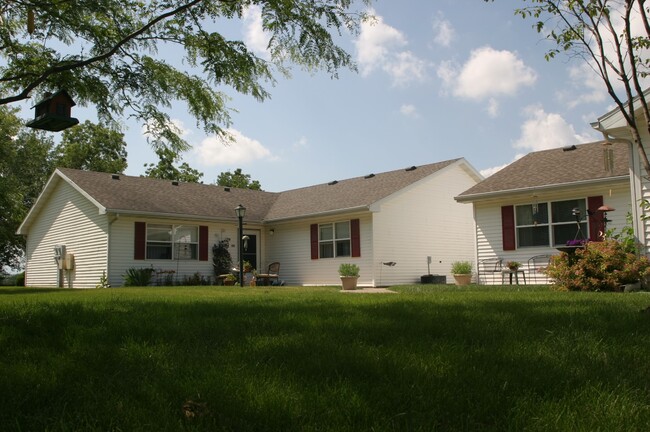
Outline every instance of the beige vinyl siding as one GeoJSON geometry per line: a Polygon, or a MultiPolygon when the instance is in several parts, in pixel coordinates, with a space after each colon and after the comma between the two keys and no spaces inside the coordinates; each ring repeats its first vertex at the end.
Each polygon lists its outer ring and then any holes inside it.
{"type": "MultiPolygon", "coordinates": [[[[478,202],[474,204],[475,210],[477,241],[477,253],[479,261],[490,258],[498,257],[502,259],[504,263],[508,261],[517,261],[522,263],[528,278],[527,265],[528,259],[535,255],[546,254],[559,254],[558,250],[552,247],[524,247],[511,251],[504,251],[502,247],[501,206],[530,204],[532,200],[532,193],[526,193],[488,202],[478,202]]],[[[603,195],[604,203],[616,209],[616,211],[608,213],[608,219],[612,221],[608,225],[608,229],[612,228],[620,231],[626,224],[626,215],[631,209],[629,184],[625,182],[619,182],[608,185],[601,185],[588,188],[568,188],[538,195],[538,202],[545,202],[587,198],[589,196],[603,195]]],[[[495,281],[500,283],[500,274],[495,281]]]]}
{"type": "MultiPolygon", "coordinates": [[[[163,270],[167,271],[174,270],[175,281],[180,281],[197,273],[204,277],[213,279],[214,274],[212,263],[212,246],[222,239],[230,238],[230,254],[235,264],[238,256],[236,245],[237,232],[238,228],[235,224],[220,224],[174,219],[164,219],[120,216],[116,218],[112,215],[110,251],[110,268],[109,279],[112,286],[122,286],[124,282],[124,275],[129,268],[152,268],[157,271],[163,270]],[[134,260],[134,227],[136,221],[159,224],[188,225],[199,226],[203,225],[208,226],[208,261],[190,260],[134,260]]],[[[258,248],[258,260],[263,260],[263,254],[259,253],[263,248],[258,248]]],[[[259,238],[261,232],[255,232],[259,238]]]]}
{"type": "Polygon", "coordinates": [[[428,272],[427,257],[431,256],[432,262],[430,266],[431,274],[446,275],[448,283],[454,283],[450,273],[451,262],[458,260],[474,261],[475,241],[472,205],[457,203],[453,197],[476,184],[476,180],[463,169],[462,165],[454,164],[382,201],[379,205],[374,207],[374,263],[375,281],[376,285],[388,285],[420,282],[420,277],[428,272]],[[381,263],[392,261],[398,263],[393,267],[386,266],[381,263]]]}
{"type": "Polygon", "coordinates": [[[65,245],[69,254],[73,254],[75,259],[75,269],[71,271],[64,271],[64,286],[74,288],[94,288],[107,268],[107,219],[105,215],[100,215],[98,208],[65,182],[60,182],[48,199],[48,203],[36,217],[29,229],[27,244],[26,285],[36,287],[56,287],[57,279],[57,270],[53,250],[55,245],[65,245]]]}
{"type": "Polygon", "coordinates": [[[271,228],[275,230],[273,236],[267,237],[268,245],[268,262],[277,261],[281,262],[280,277],[288,285],[340,285],[340,279],[338,275],[338,268],[341,263],[354,263],[360,267],[359,285],[372,285],[372,259],[371,250],[372,240],[371,217],[370,213],[339,215],[285,223],[269,224],[267,230],[271,228]],[[311,260],[311,247],[310,224],[331,223],[353,220],[360,218],[361,257],[348,257],[326,258],[315,260],[311,260]]]}

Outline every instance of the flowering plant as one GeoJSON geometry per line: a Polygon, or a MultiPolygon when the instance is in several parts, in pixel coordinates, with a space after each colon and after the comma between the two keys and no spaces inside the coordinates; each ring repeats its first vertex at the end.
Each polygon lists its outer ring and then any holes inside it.
{"type": "Polygon", "coordinates": [[[587,240],[581,239],[576,239],[572,240],[568,240],[566,243],[566,246],[584,246],[587,242],[587,240]]]}
{"type": "Polygon", "coordinates": [[[514,271],[518,270],[521,265],[521,263],[516,261],[508,261],[506,264],[506,265],[510,270],[514,271]]]}
{"type": "Polygon", "coordinates": [[[611,239],[606,239],[601,242],[590,242],[586,244],[584,249],[577,249],[574,254],[562,253],[553,257],[546,270],[547,275],[554,280],[559,289],[573,291],[621,291],[624,284],[640,281],[650,274],[650,260],[644,256],[639,256],[626,250],[624,243],[611,239]]]}

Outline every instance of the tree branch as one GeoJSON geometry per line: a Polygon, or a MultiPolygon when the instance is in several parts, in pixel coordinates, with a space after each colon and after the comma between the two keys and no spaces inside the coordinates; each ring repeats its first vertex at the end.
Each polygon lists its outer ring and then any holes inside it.
{"type": "Polygon", "coordinates": [[[189,9],[203,1],[204,0],[193,0],[188,3],[158,16],[142,27],[126,36],[115,44],[110,50],[102,54],[83,60],[55,66],[45,71],[36,79],[25,87],[22,92],[12,96],[0,98],[0,105],[4,105],[10,103],[20,101],[28,98],[31,91],[38,86],[47,80],[51,75],[84,67],[107,59],[114,55],[118,50],[130,41],[136,38],[160,22],[179,13],[189,9]]]}

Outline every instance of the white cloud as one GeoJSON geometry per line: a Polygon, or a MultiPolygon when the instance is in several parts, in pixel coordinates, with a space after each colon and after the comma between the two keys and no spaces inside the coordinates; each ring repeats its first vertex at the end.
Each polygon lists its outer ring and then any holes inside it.
{"type": "Polygon", "coordinates": [[[463,65],[457,78],[454,83],[454,94],[467,99],[480,100],[497,96],[513,96],[522,86],[529,86],[535,83],[537,75],[533,69],[527,66],[513,52],[505,50],[498,51],[490,47],[482,47],[471,52],[469,60],[463,65]]]}
{"type": "Polygon", "coordinates": [[[526,108],[525,112],[528,118],[521,127],[521,135],[517,141],[513,144],[514,148],[530,151],[537,151],[567,146],[584,142],[589,141],[591,137],[586,135],[581,135],[576,132],[573,126],[566,121],[562,116],[556,113],[546,113],[543,108],[537,106],[531,106],[526,108]]]}
{"type": "Polygon", "coordinates": [[[293,148],[296,149],[308,148],[309,147],[307,138],[305,136],[301,136],[297,141],[293,143],[293,148]]]}
{"type": "Polygon", "coordinates": [[[419,115],[417,109],[414,105],[410,104],[403,104],[400,108],[400,113],[405,116],[408,117],[412,117],[416,118],[420,116],[419,115]]]}
{"type": "Polygon", "coordinates": [[[490,98],[488,102],[487,110],[488,114],[491,118],[495,118],[498,117],[499,113],[499,102],[494,98],[490,98]]]}
{"type": "Polygon", "coordinates": [[[376,70],[384,70],[392,79],[394,85],[404,85],[414,80],[423,80],[426,75],[427,64],[405,48],[408,44],[406,36],[400,31],[385,23],[383,17],[376,15],[374,11],[370,9],[369,14],[374,17],[363,22],[359,36],[355,41],[357,59],[362,76],[366,77],[376,70]]]}
{"type": "Polygon", "coordinates": [[[501,170],[510,164],[511,163],[507,163],[500,166],[494,167],[489,168],[482,170],[479,171],[481,175],[486,178],[501,170]]]}
{"type": "Polygon", "coordinates": [[[243,32],[244,36],[244,41],[249,49],[251,49],[258,54],[267,59],[271,57],[268,51],[268,46],[270,38],[268,34],[263,29],[262,23],[261,8],[256,5],[252,5],[244,10],[243,16],[244,26],[243,32]]]}
{"type": "Polygon", "coordinates": [[[439,13],[437,18],[434,21],[432,26],[435,33],[434,42],[440,46],[449,47],[455,36],[455,31],[451,23],[443,17],[442,13],[439,13]]]}
{"type": "Polygon", "coordinates": [[[394,61],[384,64],[383,69],[385,71],[392,77],[394,85],[407,85],[411,80],[421,81],[426,78],[426,62],[418,58],[411,51],[399,52],[393,57],[394,61]]]}
{"type": "Polygon", "coordinates": [[[258,141],[243,135],[240,131],[233,129],[227,129],[226,131],[232,139],[232,142],[226,143],[221,139],[214,137],[205,138],[197,148],[196,152],[200,158],[201,163],[206,166],[227,165],[245,163],[262,159],[273,159],[270,150],[266,148],[258,141]]]}

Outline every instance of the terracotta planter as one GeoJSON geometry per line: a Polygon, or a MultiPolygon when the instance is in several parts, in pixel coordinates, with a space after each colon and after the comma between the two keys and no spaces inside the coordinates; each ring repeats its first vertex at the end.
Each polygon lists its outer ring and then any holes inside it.
{"type": "Polygon", "coordinates": [[[456,284],[456,285],[461,286],[467,285],[471,283],[472,274],[454,274],[453,276],[455,280],[456,284]]]}
{"type": "Polygon", "coordinates": [[[343,290],[352,290],[356,289],[357,286],[358,276],[340,276],[341,281],[343,290]]]}

